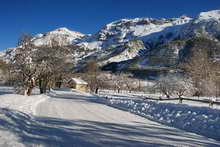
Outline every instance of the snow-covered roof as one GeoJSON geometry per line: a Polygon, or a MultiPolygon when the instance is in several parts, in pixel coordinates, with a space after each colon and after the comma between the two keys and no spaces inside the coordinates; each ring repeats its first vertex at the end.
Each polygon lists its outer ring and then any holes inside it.
{"type": "Polygon", "coordinates": [[[85,81],[79,78],[71,78],[71,80],[75,82],[77,84],[87,84],[85,85],[89,84],[85,81]]]}

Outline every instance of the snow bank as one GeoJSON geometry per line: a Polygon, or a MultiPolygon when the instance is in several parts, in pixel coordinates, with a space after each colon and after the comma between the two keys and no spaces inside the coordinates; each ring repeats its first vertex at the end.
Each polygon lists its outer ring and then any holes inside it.
{"type": "Polygon", "coordinates": [[[149,119],[163,124],[195,133],[212,138],[218,140],[220,140],[220,110],[210,108],[206,107],[198,107],[181,104],[164,103],[152,101],[148,101],[129,99],[124,99],[105,98],[107,99],[102,99],[101,102],[121,109],[129,111],[136,114],[140,115],[149,119]]]}
{"type": "MultiPolygon", "coordinates": [[[[32,116],[36,114],[36,108],[38,104],[44,101],[49,97],[45,95],[40,95],[26,96],[14,94],[13,95],[14,91],[12,87],[0,87],[0,101],[1,99],[0,106],[0,146],[2,146],[6,147],[7,146],[22,147],[27,146],[20,142],[20,138],[19,136],[24,129],[25,131],[25,127],[27,127],[34,122],[34,117],[32,116]]],[[[35,93],[37,92],[36,89],[32,92],[35,93]]]]}
{"type": "Polygon", "coordinates": [[[49,97],[45,95],[40,95],[26,96],[14,94],[6,94],[4,95],[0,95],[0,101],[1,99],[0,108],[2,108],[13,109],[18,111],[22,111],[22,112],[31,114],[35,115],[36,113],[35,111],[38,104],[44,101],[49,97]]]}

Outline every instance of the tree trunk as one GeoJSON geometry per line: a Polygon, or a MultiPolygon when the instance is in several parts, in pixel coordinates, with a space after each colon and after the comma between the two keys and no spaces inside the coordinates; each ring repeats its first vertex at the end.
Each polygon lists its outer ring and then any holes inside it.
{"type": "Polygon", "coordinates": [[[46,93],[47,83],[45,80],[41,79],[39,79],[39,84],[40,94],[42,94],[46,93]]]}
{"type": "Polygon", "coordinates": [[[32,91],[35,86],[35,82],[34,79],[31,79],[30,81],[30,85],[28,84],[29,85],[26,90],[25,89],[24,95],[29,96],[31,95],[32,91]]]}
{"type": "Polygon", "coordinates": [[[99,94],[98,93],[99,88],[96,88],[95,90],[95,94],[99,94]]]}
{"type": "Polygon", "coordinates": [[[28,87],[24,92],[25,97],[26,96],[30,96],[32,92],[33,88],[34,87],[28,87]]]}
{"type": "Polygon", "coordinates": [[[24,92],[24,95],[27,96],[28,89],[27,88],[24,92]]]}
{"type": "Polygon", "coordinates": [[[42,94],[46,93],[46,89],[47,88],[43,87],[41,88],[40,89],[40,94],[42,94]]]}
{"type": "Polygon", "coordinates": [[[43,85],[42,79],[39,79],[39,84],[40,94],[41,94],[45,93],[43,92],[42,83],[43,85]]]}
{"type": "Polygon", "coordinates": [[[62,83],[60,82],[59,81],[58,88],[61,88],[62,83]]]}
{"type": "Polygon", "coordinates": [[[169,100],[170,97],[171,96],[166,94],[166,96],[169,100]]]}
{"type": "Polygon", "coordinates": [[[40,88],[40,94],[41,94],[45,93],[43,92],[43,88],[40,88]]]}
{"type": "Polygon", "coordinates": [[[183,99],[180,97],[179,98],[179,103],[182,104],[183,99]]]}
{"type": "Polygon", "coordinates": [[[31,87],[29,87],[27,91],[27,96],[30,96],[32,92],[33,88],[31,87]]]}

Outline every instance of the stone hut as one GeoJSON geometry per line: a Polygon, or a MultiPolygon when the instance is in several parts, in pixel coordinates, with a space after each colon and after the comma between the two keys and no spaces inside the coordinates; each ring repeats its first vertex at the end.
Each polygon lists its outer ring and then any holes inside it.
{"type": "Polygon", "coordinates": [[[81,91],[85,91],[84,92],[88,91],[88,83],[85,81],[79,78],[71,78],[68,82],[68,87],[71,88],[81,91]]]}

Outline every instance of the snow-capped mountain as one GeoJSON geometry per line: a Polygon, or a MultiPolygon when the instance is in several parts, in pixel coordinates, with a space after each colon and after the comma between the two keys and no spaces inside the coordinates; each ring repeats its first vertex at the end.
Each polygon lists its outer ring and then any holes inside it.
{"type": "Polygon", "coordinates": [[[202,12],[200,13],[197,18],[193,19],[193,21],[186,26],[182,28],[184,29],[182,30],[186,30],[182,33],[186,36],[199,36],[203,35],[211,38],[220,40],[220,10],[212,10],[214,11],[202,12]]]}
{"type": "MultiPolygon", "coordinates": [[[[80,43],[85,45],[85,47],[92,48],[105,48],[109,46],[118,44],[130,41],[131,40],[142,40],[146,42],[149,41],[156,41],[153,39],[161,39],[162,35],[166,34],[171,33],[175,34],[177,36],[172,36],[173,38],[178,36],[180,27],[181,26],[190,22],[191,18],[184,16],[183,16],[179,18],[165,19],[142,18],[128,19],[124,19],[116,21],[106,25],[97,33],[88,38],[87,38],[83,41],[80,43]]],[[[163,41],[168,41],[172,38],[168,38],[168,39],[163,41]]]]}
{"type": "Polygon", "coordinates": [[[81,33],[73,31],[68,30],[70,29],[64,28],[59,28],[55,30],[44,34],[37,34],[34,39],[34,44],[37,46],[46,45],[50,44],[53,39],[60,43],[60,45],[68,45],[73,43],[76,42],[77,39],[80,39],[84,37],[85,35],[81,33]]]}
{"type": "Polygon", "coordinates": [[[185,43],[177,40],[183,40],[195,36],[205,36],[216,41],[220,41],[220,9],[207,12],[202,12],[195,18],[190,18],[186,16],[182,16],[178,18],[173,18],[167,19],[163,18],[159,19],[147,18],[123,19],[116,21],[106,25],[99,31],[95,34],[91,35],[87,35],[77,32],[68,30],[67,28],[59,28],[48,33],[38,34],[34,37],[33,41],[36,46],[46,45],[50,44],[52,40],[56,40],[61,46],[73,44],[79,48],[74,48],[75,52],[73,56],[76,61],[80,66],[90,59],[95,59],[99,62],[101,66],[105,66],[112,65],[112,63],[117,64],[117,68],[121,70],[135,64],[139,67],[146,67],[150,65],[164,66],[164,64],[157,63],[153,65],[149,56],[156,56],[159,58],[162,56],[178,59],[180,55],[180,50],[184,49],[185,43]]]}
{"type": "Polygon", "coordinates": [[[196,22],[202,22],[215,21],[220,22],[220,10],[212,10],[214,11],[205,12],[201,12],[197,19],[196,18],[196,22]]]}
{"type": "Polygon", "coordinates": [[[105,60],[103,63],[123,62],[127,60],[130,60],[137,57],[142,55],[144,51],[145,52],[153,48],[159,44],[168,42],[173,40],[181,35],[181,28],[185,25],[189,23],[192,19],[185,16],[179,18],[165,19],[141,18],[129,19],[124,19],[116,21],[106,25],[97,33],[91,36],[83,38],[76,44],[88,50],[92,50],[92,54],[90,54],[90,57],[96,58],[101,61],[105,60]],[[138,41],[134,44],[135,39],[138,41]],[[125,53],[128,51],[129,49],[129,53],[125,53]],[[131,45],[128,47],[129,43],[131,45]]]}

